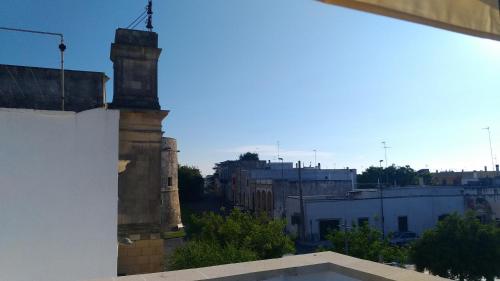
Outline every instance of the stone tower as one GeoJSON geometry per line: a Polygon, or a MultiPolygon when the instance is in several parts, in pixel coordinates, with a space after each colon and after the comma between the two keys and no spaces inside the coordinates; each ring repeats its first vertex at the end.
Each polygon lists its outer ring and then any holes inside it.
{"type": "Polygon", "coordinates": [[[168,111],[161,110],[158,102],[157,85],[157,63],[161,51],[158,47],[158,35],[152,32],[124,29],[116,29],[115,41],[111,47],[111,57],[114,67],[114,97],[109,107],[120,110],[119,135],[119,160],[124,168],[119,175],[118,182],[118,236],[123,241],[132,241],[132,244],[120,244],[118,250],[118,275],[124,275],[163,271],[163,241],[160,236],[160,204],[161,170],[162,120],[167,116],[168,111]]]}
{"type": "Polygon", "coordinates": [[[176,139],[167,137],[162,138],[162,150],[161,154],[162,160],[162,169],[161,206],[161,227],[163,231],[168,231],[179,228],[178,227],[181,223],[181,219],[180,206],[178,192],[178,175],[177,144],[176,139]]]}

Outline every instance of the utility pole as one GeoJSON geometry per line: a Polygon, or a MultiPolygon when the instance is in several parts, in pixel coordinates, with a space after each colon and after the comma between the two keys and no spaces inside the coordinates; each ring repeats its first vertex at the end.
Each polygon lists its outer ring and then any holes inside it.
{"type": "Polygon", "coordinates": [[[300,208],[301,222],[300,237],[302,241],[305,241],[305,217],[304,210],[303,193],[302,186],[301,167],[301,161],[298,161],[298,176],[299,192],[300,208]]]}
{"type": "Polygon", "coordinates": [[[348,245],[347,228],[347,221],[348,220],[344,219],[344,240],[345,246],[344,244],[345,248],[345,255],[348,255],[349,249],[348,245]]]}
{"type": "MultiPolygon", "coordinates": [[[[380,183],[380,177],[381,175],[379,173],[378,186],[379,190],[380,206],[380,217],[382,234],[382,238],[385,239],[385,224],[384,211],[383,192],[383,188],[380,183]]],[[[380,173],[382,171],[382,167],[381,164],[383,161],[384,160],[379,160],[380,173]]]]}
{"type": "Polygon", "coordinates": [[[492,171],[495,171],[496,168],[494,162],[492,147],[491,138],[490,128],[489,126],[485,128],[482,129],[489,131],[488,132],[489,141],[490,149],[490,153],[492,165],[492,171]]]}
{"type": "Polygon", "coordinates": [[[66,50],[66,46],[64,43],[64,38],[62,33],[57,33],[41,31],[23,29],[13,28],[4,27],[0,27],[0,30],[8,31],[21,32],[28,33],[45,35],[54,36],[58,36],[60,39],[60,43],[58,47],[60,51],[60,69],[61,75],[61,110],[64,111],[65,109],[65,97],[64,80],[65,82],[64,73],[64,51],[66,50]]]}
{"type": "Polygon", "coordinates": [[[282,161],[281,162],[281,182],[280,182],[282,190],[283,202],[283,209],[282,216],[285,217],[286,217],[286,189],[284,185],[285,185],[284,180],[284,175],[283,158],[279,157],[278,156],[278,160],[282,161]]]}

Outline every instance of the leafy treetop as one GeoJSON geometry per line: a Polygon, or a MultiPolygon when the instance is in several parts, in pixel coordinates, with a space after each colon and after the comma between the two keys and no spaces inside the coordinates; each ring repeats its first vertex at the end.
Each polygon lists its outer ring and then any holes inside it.
{"type": "Polygon", "coordinates": [[[416,269],[420,271],[427,269],[433,274],[448,278],[455,279],[473,281],[484,279],[493,281],[495,277],[500,277],[500,229],[491,224],[481,224],[471,211],[464,216],[460,216],[456,214],[450,215],[437,224],[436,228],[426,231],[421,239],[417,240],[412,249],[411,253],[411,257],[416,266],[416,269]]]}
{"type": "Polygon", "coordinates": [[[397,262],[403,264],[407,263],[408,259],[408,248],[390,245],[386,237],[384,240],[381,232],[365,223],[361,225],[356,225],[348,231],[336,230],[326,235],[327,239],[331,242],[332,246],[326,249],[363,259],[379,262],[397,262]]]}
{"type": "Polygon", "coordinates": [[[190,240],[183,246],[177,249],[174,253],[170,263],[170,269],[178,269],[191,268],[238,262],[282,257],[285,253],[292,253],[295,251],[293,242],[289,237],[284,234],[285,222],[281,220],[270,220],[264,216],[259,216],[255,217],[249,214],[234,209],[228,216],[224,217],[214,213],[206,213],[198,217],[194,216],[191,223],[187,229],[187,235],[190,240]]]}
{"type": "Polygon", "coordinates": [[[204,180],[199,169],[195,167],[185,166],[180,166],[178,170],[179,192],[179,198],[181,202],[192,201],[197,201],[201,199],[203,195],[204,185],[204,180]]]}
{"type": "Polygon", "coordinates": [[[257,153],[245,152],[247,153],[241,154],[240,153],[239,160],[244,161],[259,161],[259,157],[257,153]]]}
{"type": "Polygon", "coordinates": [[[392,165],[386,168],[372,166],[367,169],[360,175],[358,175],[358,183],[361,188],[376,188],[379,182],[381,186],[399,185],[400,186],[415,185],[419,183],[419,177],[423,177],[424,184],[431,184],[431,176],[428,171],[419,173],[413,169],[409,165],[403,166],[398,166],[392,165]]]}

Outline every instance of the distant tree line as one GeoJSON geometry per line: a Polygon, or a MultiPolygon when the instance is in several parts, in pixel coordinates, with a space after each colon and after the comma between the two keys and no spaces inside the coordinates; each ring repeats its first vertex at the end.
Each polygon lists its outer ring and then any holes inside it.
{"type": "Polygon", "coordinates": [[[381,187],[390,186],[402,186],[415,185],[419,184],[419,178],[422,178],[424,184],[428,185],[431,184],[431,174],[427,171],[417,172],[408,165],[404,166],[398,166],[392,165],[385,168],[372,166],[365,170],[362,174],[358,175],[357,180],[359,188],[378,188],[379,184],[381,187]]]}

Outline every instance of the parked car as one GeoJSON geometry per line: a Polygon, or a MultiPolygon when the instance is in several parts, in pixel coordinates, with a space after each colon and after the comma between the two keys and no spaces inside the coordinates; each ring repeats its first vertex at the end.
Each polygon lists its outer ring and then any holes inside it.
{"type": "Polygon", "coordinates": [[[406,232],[396,232],[391,235],[390,236],[389,243],[393,245],[397,245],[400,246],[405,245],[419,238],[417,234],[413,232],[408,231],[406,232]]]}

